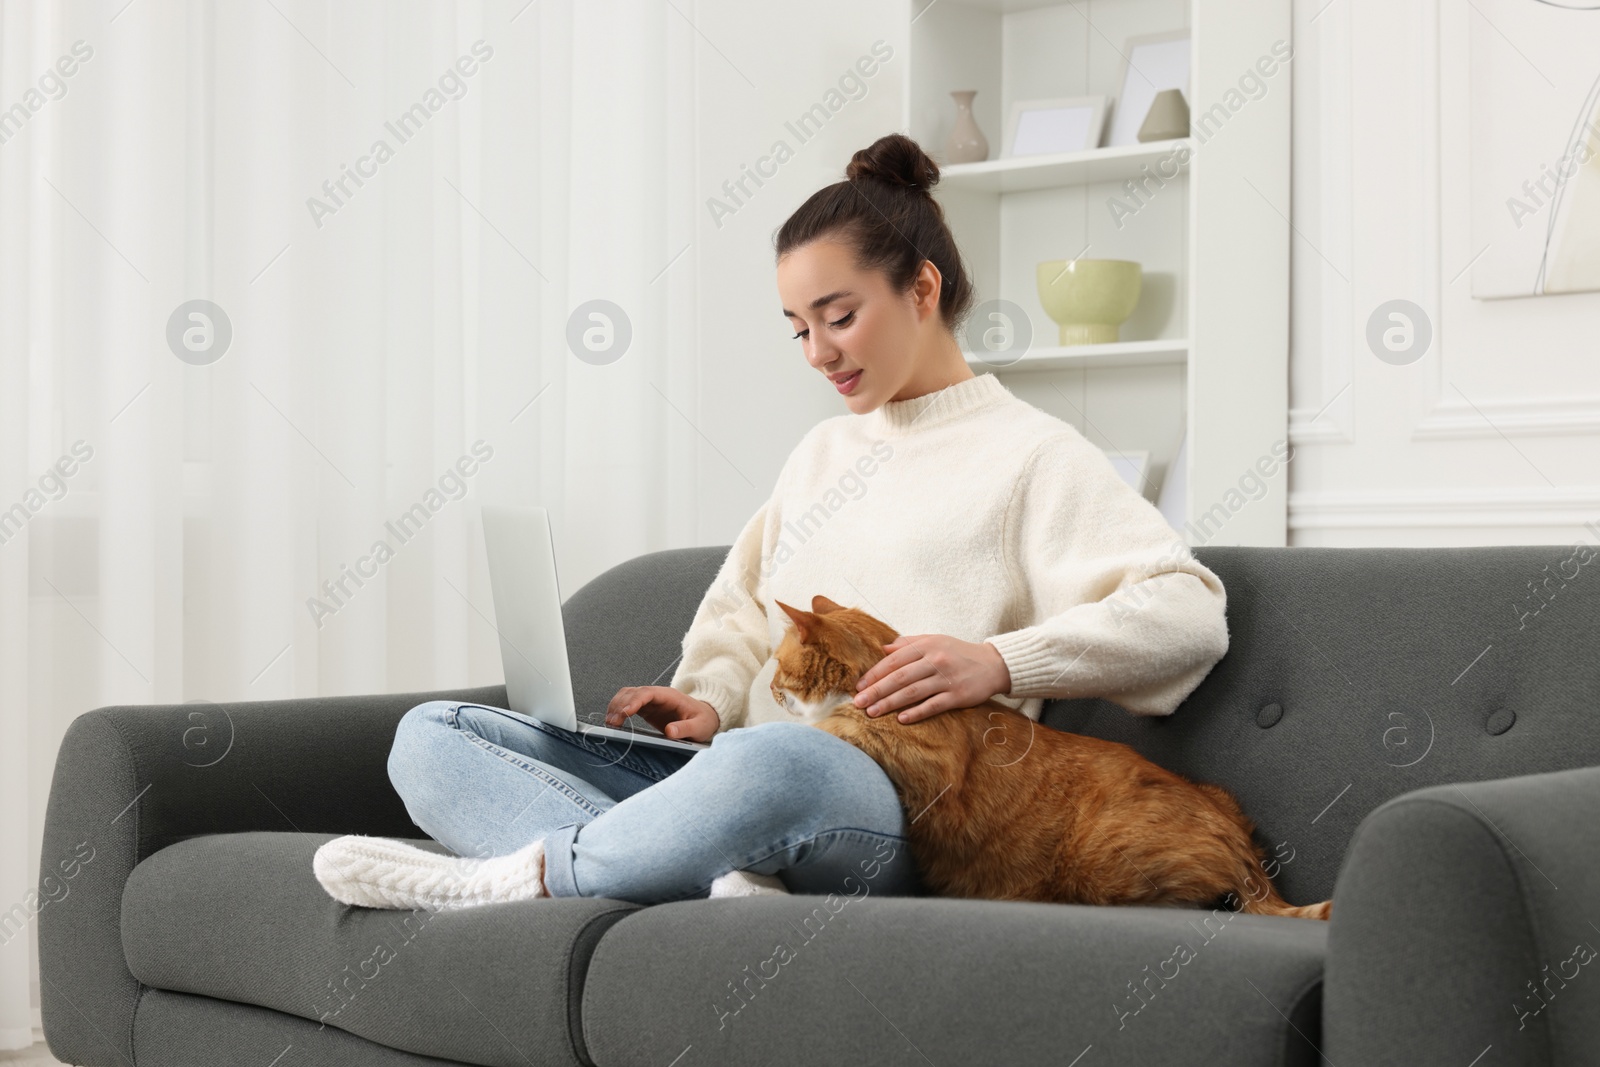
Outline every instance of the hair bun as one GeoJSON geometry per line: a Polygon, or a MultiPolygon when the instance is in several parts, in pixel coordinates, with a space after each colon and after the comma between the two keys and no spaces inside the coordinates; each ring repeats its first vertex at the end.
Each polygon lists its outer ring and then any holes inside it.
{"type": "Polygon", "coordinates": [[[940,176],[939,168],[914,140],[902,134],[894,133],[882,137],[866,148],[856,151],[846,169],[846,179],[856,181],[871,178],[893,185],[904,186],[930,195],[940,176]]]}

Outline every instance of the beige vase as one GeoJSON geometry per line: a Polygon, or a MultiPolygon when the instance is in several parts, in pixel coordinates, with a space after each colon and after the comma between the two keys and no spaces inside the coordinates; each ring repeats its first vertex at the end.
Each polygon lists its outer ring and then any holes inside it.
{"type": "Polygon", "coordinates": [[[1156,95],[1136,136],[1140,143],[1188,137],[1190,132],[1190,111],[1181,91],[1177,89],[1166,89],[1156,95]]]}
{"type": "Polygon", "coordinates": [[[956,119],[952,132],[945,145],[945,155],[947,163],[967,163],[987,160],[989,149],[988,142],[976,123],[970,106],[977,90],[958,90],[950,93],[956,104],[956,119]]]}

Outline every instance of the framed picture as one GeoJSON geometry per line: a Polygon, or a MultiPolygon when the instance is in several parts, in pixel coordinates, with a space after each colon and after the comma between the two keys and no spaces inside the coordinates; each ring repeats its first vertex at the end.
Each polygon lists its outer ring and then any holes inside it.
{"type": "Polygon", "coordinates": [[[1194,100],[1190,85],[1190,31],[1186,29],[1130,38],[1126,47],[1127,62],[1121,92],[1116,104],[1107,146],[1138,145],[1137,134],[1158,92],[1175,88],[1182,91],[1186,100],[1194,100]]]}
{"type": "Polygon", "coordinates": [[[1098,147],[1104,127],[1108,101],[1105,96],[1085,96],[1081,97],[1022,100],[1013,102],[1006,127],[1000,158],[1012,158],[1035,155],[1081,151],[1098,147]]]}
{"type": "Polygon", "coordinates": [[[1481,299],[1539,296],[1600,290],[1600,4],[1590,0],[1538,4],[1528,0],[1472,0],[1479,17],[1471,20],[1468,55],[1470,86],[1468,105],[1473,249],[1479,250],[1470,263],[1472,296],[1481,299]]]}

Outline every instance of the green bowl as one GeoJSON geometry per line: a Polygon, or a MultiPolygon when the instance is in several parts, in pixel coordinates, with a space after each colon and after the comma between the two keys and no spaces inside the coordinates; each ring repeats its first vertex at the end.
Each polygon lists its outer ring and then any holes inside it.
{"type": "Polygon", "coordinates": [[[1142,267],[1138,262],[1112,259],[1077,259],[1040,262],[1037,266],[1037,282],[1039,297],[1045,311],[1059,326],[1059,342],[1062,346],[1117,342],[1119,325],[1131,315],[1137,304],[1141,292],[1142,267]]]}

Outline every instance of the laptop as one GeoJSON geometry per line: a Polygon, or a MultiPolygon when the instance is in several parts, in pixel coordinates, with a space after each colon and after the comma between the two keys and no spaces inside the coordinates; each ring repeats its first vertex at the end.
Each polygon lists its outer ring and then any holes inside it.
{"type": "Polygon", "coordinates": [[[639,714],[630,715],[621,727],[604,726],[606,706],[585,709],[580,720],[572,688],[549,514],[547,508],[485,505],[481,510],[488,560],[488,568],[510,711],[598,740],[617,741],[692,752],[708,748],[709,743],[669,739],[639,714]]]}

